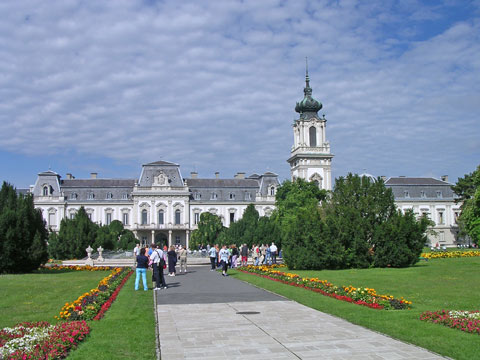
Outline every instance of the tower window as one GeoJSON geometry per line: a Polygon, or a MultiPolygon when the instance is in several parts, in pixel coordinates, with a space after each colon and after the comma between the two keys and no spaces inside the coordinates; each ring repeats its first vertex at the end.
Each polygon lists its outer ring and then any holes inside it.
{"type": "Polygon", "coordinates": [[[146,225],[147,223],[147,210],[143,209],[145,210],[142,210],[141,215],[141,223],[142,225],[146,225]]]}
{"type": "Polygon", "coordinates": [[[270,195],[273,196],[275,195],[275,187],[273,186],[271,187],[270,188],[270,195]]]}
{"type": "Polygon", "coordinates": [[[163,210],[159,210],[158,215],[158,224],[163,225],[164,223],[164,212],[163,210]]]}
{"type": "Polygon", "coordinates": [[[317,134],[316,127],[312,126],[309,129],[309,135],[310,143],[310,147],[316,147],[317,145],[316,132],[317,134]]]}
{"type": "Polygon", "coordinates": [[[180,217],[181,213],[180,210],[177,209],[175,212],[175,224],[178,225],[180,224],[180,217]]]}
{"type": "Polygon", "coordinates": [[[48,186],[44,186],[43,189],[43,196],[47,196],[49,195],[48,186]]]}

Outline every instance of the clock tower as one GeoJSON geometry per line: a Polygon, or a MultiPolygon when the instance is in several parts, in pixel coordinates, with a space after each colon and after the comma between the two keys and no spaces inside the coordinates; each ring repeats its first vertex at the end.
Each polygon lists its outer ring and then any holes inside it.
{"type": "Polygon", "coordinates": [[[290,165],[292,181],[299,178],[317,183],[320,189],[332,190],[331,169],[331,162],[334,155],[330,153],[330,145],[326,138],[326,119],[324,115],[320,117],[317,112],[322,108],[322,104],[312,97],[312,89],[309,84],[308,65],[306,71],[306,85],[304,89],[304,99],[296,103],[295,111],[299,113],[299,118],[295,120],[293,124],[294,142],[291,151],[291,157],[287,160],[290,165]]]}

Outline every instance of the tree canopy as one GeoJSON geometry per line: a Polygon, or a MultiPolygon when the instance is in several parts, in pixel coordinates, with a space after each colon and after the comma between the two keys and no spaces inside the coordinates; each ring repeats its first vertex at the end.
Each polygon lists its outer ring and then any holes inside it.
{"type": "Polygon", "coordinates": [[[459,178],[457,184],[451,187],[454,191],[463,201],[461,208],[461,213],[458,221],[460,225],[462,232],[470,237],[473,242],[478,245],[480,242],[480,164],[473,173],[467,175],[463,178],[459,178]]]}

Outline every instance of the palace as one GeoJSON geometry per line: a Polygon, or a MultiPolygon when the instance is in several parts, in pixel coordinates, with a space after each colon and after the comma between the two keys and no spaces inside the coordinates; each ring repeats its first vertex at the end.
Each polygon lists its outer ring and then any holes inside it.
{"type": "MultiPolygon", "coordinates": [[[[214,178],[198,178],[197,172],[191,172],[189,178],[183,178],[178,164],[165,161],[158,161],[142,165],[139,179],[103,179],[92,173],[90,179],[77,179],[69,173],[65,179],[53,171],[39,173],[36,182],[28,191],[34,195],[35,206],[40,209],[49,228],[58,232],[62,218],[73,218],[82,205],[92,221],[102,224],[108,224],[115,220],[121,221],[144,244],[152,242],[163,244],[181,244],[188,247],[191,232],[196,229],[202,212],[209,212],[219,216],[225,227],[240,219],[248,204],[253,204],[261,216],[269,216],[275,207],[275,195],[279,182],[277,174],[268,171],[262,175],[252,174],[247,177],[241,172],[229,179],[221,178],[217,172],[214,178]]],[[[300,114],[293,124],[293,144],[288,162],[290,166],[292,180],[299,178],[315,182],[321,189],[332,190],[331,163],[334,155],[330,153],[330,145],[326,138],[326,119],[317,115],[323,104],[313,98],[307,67],[305,82],[304,98],[296,104],[295,111],[300,114]]],[[[431,245],[457,246],[458,230],[456,219],[460,212],[460,204],[456,204],[448,179],[398,177],[385,179],[386,186],[392,188],[397,206],[403,211],[411,208],[417,215],[426,214],[435,222],[434,231],[429,237],[431,245]]]]}

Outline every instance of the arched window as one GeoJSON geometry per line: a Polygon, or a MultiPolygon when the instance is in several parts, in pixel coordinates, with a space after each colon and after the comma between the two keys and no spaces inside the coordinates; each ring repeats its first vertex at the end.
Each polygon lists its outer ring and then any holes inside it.
{"type": "Polygon", "coordinates": [[[48,186],[44,186],[43,189],[43,196],[47,196],[49,195],[48,186]]]}
{"type": "Polygon", "coordinates": [[[158,224],[163,225],[164,223],[164,210],[159,210],[158,213],[158,224]]]}
{"type": "Polygon", "coordinates": [[[112,199],[113,198],[113,194],[110,192],[108,192],[106,196],[106,199],[112,199]]]}
{"type": "Polygon", "coordinates": [[[175,212],[175,224],[178,225],[180,224],[180,218],[181,212],[178,208],[175,212]]]}
{"type": "Polygon", "coordinates": [[[78,195],[76,194],[78,193],[71,193],[70,196],[70,200],[76,200],[78,195]]]}
{"type": "Polygon", "coordinates": [[[275,187],[273,186],[271,187],[270,188],[270,195],[273,196],[275,195],[275,187]]]}
{"type": "Polygon", "coordinates": [[[144,209],[143,211],[142,209],[141,216],[141,223],[142,225],[146,225],[147,223],[147,217],[148,213],[146,209],[144,209]]]}
{"type": "Polygon", "coordinates": [[[316,132],[316,128],[313,126],[312,125],[309,129],[309,135],[310,143],[310,147],[316,147],[317,145],[316,132]]]}

